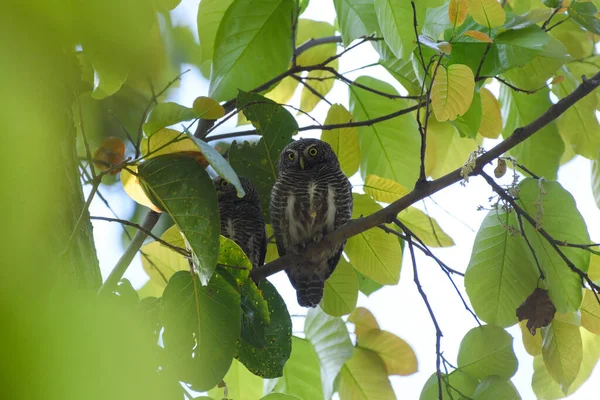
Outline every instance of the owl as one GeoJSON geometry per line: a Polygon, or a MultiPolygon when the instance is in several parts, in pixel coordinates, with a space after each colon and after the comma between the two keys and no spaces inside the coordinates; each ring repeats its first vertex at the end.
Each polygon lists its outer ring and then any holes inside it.
{"type": "MultiPolygon", "coordinates": [[[[329,144],[317,139],[302,139],[293,142],[284,148],[280,155],[278,163],[278,177],[271,192],[270,209],[272,223],[279,255],[294,254],[303,255],[309,242],[319,242],[325,235],[350,221],[353,207],[351,184],[342,171],[337,157],[329,144]]],[[[302,265],[290,267],[286,271],[291,283],[296,290],[298,303],[304,307],[315,307],[322,299],[325,281],[333,272],[340,258],[345,242],[331,248],[316,262],[307,262],[302,265]]]]}
{"type": "Polygon", "coordinates": [[[264,264],[267,246],[265,224],[261,209],[259,196],[257,190],[248,179],[240,176],[240,180],[246,194],[243,198],[239,198],[235,187],[222,177],[218,177],[213,180],[216,189],[220,214],[221,230],[221,234],[237,243],[248,257],[254,268],[258,267],[264,264]]]}

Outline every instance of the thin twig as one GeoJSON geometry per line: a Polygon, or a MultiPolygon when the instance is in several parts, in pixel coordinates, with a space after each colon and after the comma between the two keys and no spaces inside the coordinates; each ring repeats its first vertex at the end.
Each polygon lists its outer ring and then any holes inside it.
{"type": "Polygon", "coordinates": [[[550,16],[543,24],[541,27],[542,30],[546,30],[547,25],[548,25],[554,16],[559,12],[562,7],[561,7],[554,9],[554,10],[550,16]]]}
{"type": "Polygon", "coordinates": [[[146,231],[150,231],[155,226],[159,219],[161,214],[150,210],[146,215],[141,225],[144,230],[138,230],[134,237],[106,280],[100,288],[97,295],[104,295],[112,293],[113,291],[124,274],[135,256],[140,249],[147,236],[146,231]]]}
{"type": "Polygon", "coordinates": [[[425,82],[427,76],[429,75],[428,72],[428,67],[426,67],[419,38],[418,29],[417,15],[415,3],[414,1],[411,1],[411,4],[413,12],[413,26],[416,40],[417,44],[418,52],[420,58],[421,64],[424,70],[425,77],[423,78],[425,82]]]}
{"type": "Polygon", "coordinates": [[[560,25],[570,19],[570,15],[567,16],[567,17],[551,26],[545,29],[546,32],[548,32],[554,28],[560,25]]]}
{"type": "Polygon", "coordinates": [[[123,219],[103,217],[99,216],[90,216],[90,220],[95,220],[111,222],[116,222],[122,225],[130,226],[144,232],[148,236],[155,240],[157,242],[187,258],[191,256],[190,252],[186,249],[176,246],[166,241],[155,235],[149,230],[146,229],[138,224],[123,219]]]}
{"type": "Polygon", "coordinates": [[[311,93],[331,106],[333,104],[329,101],[321,94],[315,89],[306,82],[305,82],[299,77],[295,75],[292,75],[292,78],[296,80],[308,89],[311,93]]]}
{"type": "Polygon", "coordinates": [[[411,238],[408,234],[408,244],[411,257],[415,284],[425,304],[436,331],[436,370],[438,386],[438,391],[439,399],[443,399],[442,385],[441,358],[441,338],[443,335],[434,313],[420,282],[417,269],[416,258],[414,252],[413,243],[411,238]]]}
{"type": "Polygon", "coordinates": [[[547,85],[544,85],[536,89],[530,90],[523,89],[515,86],[511,84],[507,81],[504,79],[497,76],[481,76],[474,79],[477,81],[488,79],[495,79],[501,83],[509,87],[515,91],[520,92],[527,94],[534,94],[539,91],[545,88],[547,88],[547,85]]]}
{"type": "Polygon", "coordinates": [[[85,149],[86,155],[92,178],[96,178],[96,174],[93,162],[93,158],[90,149],[89,143],[86,136],[82,109],[79,95],[75,92],[74,96],[76,99],[77,106],[79,119],[80,123],[80,129],[85,149]]]}
{"type": "Polygon", "coordinates": [[[492,43],[488,43],[485,50],[483,55],[478,66],[477,71],[475,75],[475,81],[477,81],[486,58],[491,48],[492,43]]]}

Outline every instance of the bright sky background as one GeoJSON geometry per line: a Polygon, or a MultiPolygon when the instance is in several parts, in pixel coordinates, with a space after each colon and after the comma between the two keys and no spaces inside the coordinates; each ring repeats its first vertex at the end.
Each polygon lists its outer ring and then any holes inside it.
{"type": "MultiPolygon", "coordinates": [[[[418,399],[424,383],[435,370],[435,331],[423,302],[414,285],[410,255],[405,251],[400,282],[397,286],[385,287],[368,297],[360,294],[358,305],[368,308],[376,317],[382,329],[392,332],[407,341],[415,350],[419,363],[419,373],[406,377],[390,377],[398,399],[418,399]]],[[[426,206],[429,213],[454,240],[457,246],[443,249],[433,249],[434,253],[453,269],[464,271],[468,264],[476,232],[487,211],[475,211],[479,205],[488,206],[488,198],[494,193],[481,178],[472,178],[466,187],[457,184],[416,205],[422,209],[426,206]]],[[[447,278],[438,265],[415,248],[421,283],[428,296],[443,333],[442,348],[446,359],[455,364],[460,341],[467,332],[476,325],[471,315],[466,311],[447,278]]],[[[559,170],[559,182],[575,197],[578,208],[586,221],[592,242],[600,242],[600,211],[595,205],[590,184],[591,161],[577,157],[559,170]]],[[[94,236],[104,279],[114,266],[122,253],[121,228],[116,224],[94,221],[94,236]]],[[[519,368],[512,380],[524,400],[535,399],[531,384],[533,358],[527,354],[522,345],[520,328],[516,325],[507,330],[514,336],[514,349],[519,360],[519,368]]],[[[208,94],[208,84],[195,68],[183,65],[182,70],[192,68],[191,72],[184,75],[179,90],[173,91],[170,100],[189,106],[197,96],[208,94]]],[[[378,61],[378,56],[369,44],[363,44],[340,59],[339,69],[341,73],[378,61]]],[[[285,300],[291,315],[305,314],[306,310],[297,305],[295,292],[283,272],[268,278],[276,286],[285,300]]],[[[120,217],[127,218],[133,213],[133,204],[125,199],[119,184],[110,187],[102,186],[103,193],[120,217]]],[[[312,0],[302,18],[334,22],[335,14],[332,1],[312,0]]],[[[198,0],[184,0],[172,13],[174,24],[195,26],[198,0]]],[[[600,369],[597,368],[582,388],[568,399],[586,399],[597,398],[600,387],[600,369]]],[[[148,279],[142,268],[139,254],[125,275],[137,289],[148,279]]],[[[367,74],[390,83],[400,90],[400,86],[382,68],[370,68],[346,75],[351,79],[367,74]]],[[[337,82],[327,99],[348,106],[348,90],[345,84],[337,82]]],[[[322,101],[310,115],[323,123],[329,106],[322,101]]],[[[92,215],[113,216],[97,198],[90,209],[92,215]]],[[[301,333],[303,318],[294,317],[294,333],[301,333]]],[[[216,133],[226,133],[235,129],[233,121],[219,129],[216,133]]],[[[304,116],[298,118],[299,126],[312,124],[311,120],[304,116]]],[[[488,149],[500,141],[485,139],[484,147],[488,149]]],[[[305,132],[302,137],[319,137],[320,131],[305,132]]],[[[462,278],[456,276],[455,281],[459,288],[464,289],[462,278]]],[[[299,89],[291,102],[299,106],[299,89]]],[[[356,185],[363,184],[357,174],[351,181],[356,185]]],[[[497,86],[491,89],[497,95],[497,86]]]]}

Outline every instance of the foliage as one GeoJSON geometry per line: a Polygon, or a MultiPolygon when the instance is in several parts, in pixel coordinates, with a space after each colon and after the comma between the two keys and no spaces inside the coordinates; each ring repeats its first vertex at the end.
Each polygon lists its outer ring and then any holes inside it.
{"type": "MultiPolygon", "coordinates": [[[[287,399],[388,399],[396,398],[389,376],[417,373],[420,361],[409,343],[381,326],[371,311],[357,305],[384,286],[397,286],[403,269],[412,268],[415,284],[436,329],[436,369],[424,385],[420,399],[520,399],[511,379],[519,367],[512,342],[521,339],[535,370],[531,385],[538,398],[561,398],[576,391],[586,381],[600,357],[600,252],[572,195],[556,181],[561,165],[577,155],[591,160],[592,192],[600,208],[600,92],[576,96],[599,85],[600,60],[594,52],[600,37],[599,2],[550,0],[332,0],[336,22],[303,18],[308,0],[200,0],[195,27],[174,26],[169,12],[180,5],[178,0],[110,0],[98,3],[9,4],[2,28],[0,52],[9,61],[0,66],[0,76],[6,77],[5,128],[19,140],[18,153],[29,152],[27,163],[10,153],[4,161],[23,175],[22,183],[9,183],[12,192],[27,194],[17,201],[9,199],[3,209],[10,210],[7,232],[7,265],[25,265],[7,274],[0,296],[5,307],[8,361],[40,358],[30,370],[15,361],[6,391],[18,393],[10,379],[46,371],[44,398],[80,398],[83,391],[93,398],[183,398],[207,391],[210,398],[287,399]],[[332,146],[343,172],[354,181],[352,223],[320,243],[307,245],[307,255],[325,245],[345,242],[344,254],[325,286],[322,302],[304,316],[304,325],[294,324],[277,286],[255,276],[274,273],[266,265],[254,269],[239,245],[220,235],[218,200],[212,178],[218,174],[234,186],[240,199],[246,194],[238,175],[246,177],[256,186],[270,237],[269,201],[280,153],[288,143],[311,129],[332,146]],[[416,202],[452,184],[476,175],[485,178],[491,194],[467,266],[445,265],[433,251],[460,243],[416,202]],[[117,218],[95,217],[137,228],[122,257],[98,292],[100,277],[89,216],[90,204],[100,198],[115,213],[100,191],[111,185],[127,194],[149,217],[141,224],[117,218]],[[461,341],[454,364],[444,358],[438,319],[420,282],[416,250],[435,260],[477,322],[461,341]],[[178,74],[184,62],[208,77],[208,93],[195,93],[191,103],[181,105],[171,91],[183,77],[178,74]],[[385,81],[366,68],[353,75],[340,68],[348,51],[370,45],[379,57],[378,69],[390,72],[385,81]],[[138,250],[150,281],[136,292],[122,275],[138,250]],[[33,354],[30,344],[38,340],[32,332],[43,332],[53,345],[33,354]],[[237,116],[239,124],[251,124],[250,130],[228,131],[227,121],[237,116]],[[497,159],[496,180],[488,175],[483,165],[497,159]],[[523,335],[513,338],[505,329],[519,323],[523,335]],[[85,387],[82,382],[99,381],[110,384],[85,387]],[[318,123],[302,125],[305,113],[318,123]],[[70,360],[48,369],[50,360],[70,360]],[[73,366],[85,354],[80,372],[73,366]],[[19,133],[30,118],[30,132],[19,133]],[[490,150],[489,139],[503,142],[490,150]],[[42,197],[49,206],[30,203],[42,197]],[[332,89],[347,84],[347,92],[332,89]],[[323,110],[323,120],[311,117],[323,110]]],[[[279,257],[275,244],[269,242],[266,263],[276,267],[279,257]]],[[[406,329],[427,329],[406,324],[406,329]]]]}

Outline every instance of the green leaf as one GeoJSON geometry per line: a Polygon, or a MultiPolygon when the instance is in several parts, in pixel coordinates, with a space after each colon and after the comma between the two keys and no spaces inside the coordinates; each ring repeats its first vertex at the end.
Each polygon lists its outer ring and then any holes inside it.
{"type": "Polygon", "coordinates": [[[270,222],[269,205],[271,189],[277,177],[276,165],[280,154],[284,147],[291,141],[291,137],[298,131],[298,125],[293,116],[283,107],[257,94],[246,93],[240,91],[237,102],[237,109],[243,109],[246,116],[255,126],[258,133],[262,136],[258,143],[252,145],[246,141],[242,146],[234,140],[229,151],[229,161],[235,170],[244,171],[244,175],[256,186],[260,196],[263,213],[266,217],[266,223],[270,222]]]}
{"type": "Polygon", "coordinates": [[[320,362],[320,368],[323,391],[326,399],[330,398],[334,391],[334,382],[345,362],[352,357],[353,351],[353,346],[351,341],[344,321],[340,318],[330,317],[317,308],[313,308],[307,313],[304,325],[304,330],[306,337],[314,347],[320,362]]]}
{"type": "Polygon", "coordinates": [[[493,400],[497,399],[510,400],[521,400],[521,397],[512,382],[504,380],[496,376],[490,376],[479,383],[472,397],[477,400],[493,400]]]}
{"type": "Polygon", "coordinates": [[[226,385],[227,393],[227,397],[224,393],[224,388],[214,387],[208,393],[209,396],[215,399],[220,399],[226,397],[239,400],[255,400],[259,398],[263,395],[263,380],[246,369],[243,364],[234,359],[227,373],[223,379],[226,385]]]}
{"type": "MultiPolygon", "coordinates": [[[[555,122],[551,122],[527,140],[513,148],[510,153],[519,163],[524,165],[536,174],[551,180],[556,179],[560,158],[564,150],[564,144],[560,136],[555,122]]],[[[531,95],[516,92],[502,84],[499,98],[504,126],[502,134],[505,139],[513,134],[514,130],[530,123],[546,112],[551,105],[548,89],[541,90],[531,95]]]]}
{"type": "MultiPolygon", "coordinates": [[[[415,118],[410,114],[407,114],[369,126],[359,128],[359,135],[361,147],[361,173],[364,178],[368,174],[373,174],[385,178],[392,179],[408,188],[412,188],[418,176],[420,161],[419,155],[420,143],[420,136],[415,118]],[[402,132],[401,136],[398,132],[402,132]]],[[[364,121],[392,113],[410,106],[414,103],[403,99],[392,100],[350,85],[350,110],[357,121],[364,121]]],[[[355,82],[393,95],[398,93],[388,84],[367,76],[360,76],[355,82]]]]}
{"type": "Polygon", "coordinates": [[[342,35],[344,46],[348,46],[352,41],[362,36],[367,36],[379,31],[379,26],[373,0],[334,0],[334,4],[340,29],[342,35]]]}
{"type": "Polygon", "coordinates": [[[550,34],[559,40],[567,48],[568,52],[573,58],[578,59],[584,58],[593,53],[593,45],[592,41],[588,40],[588,33],[569,18],[570,19],[553,28],[550,32],[550,34]]]}
{"type": "Polygon", "coordinates": [[[375,10],[381,31],[386,43],[397,58],[407,58],[416,46],[414,30],[412,23],[407,23],[411,18],[413,11],[410,2],[399,0],[374,0],[375,10]]]}
{"type": "Polygon", "coordinates": [[[294,0],[268,0],[257,2],[250,0],[236,0],[227,10],[219,26],[214,43],[213,65],[210,83],[210,97],[219,101],[234,98],[238,89],[251,90],[286,70],[291,56],[290,36],[292,19],[295,4],[294,0]],[[244,19],[249,15],[253,15],[249,24],[242,24],[237,21],[244,19]]]}
{"type": "Polygon", "coordinates": [[[598,11],[597,6],[590,2],[577,1],[572,3],[568,9],[568,13],[572,20],[576,22],[580,26],[588,31],[596,34],[600,34],[600,20],[595,16],[598,11]]]}
{"type": "Polygon", "coordinates": [[[331,276],[326,280],[324,290],[323,298],[320,304],[321,309],[331,316],[342,316],[350,313],[355,309],[358,297],[359,286],[357,277],[354,268],[346,261],[342,258],[331,276]]]}
{"type": "Polygon", "coordinates": [[[439,7],[427,9],[423,25],[421,29],[421,33],[430,37],[434,39],[434,40],[438,40],[445,30],[452,27],[448,11],[449,7],[447,3],[439,7]]]}
{"type": "Polygon", "coordinates": [[[359,291],[367,296],[369,296],[383,287],[382,285],[369,278],[368,278],[355,269],[355,272],[357,276],[359,287],[359,291]]]}
{"type": "Polygon", "coordinates": [[[297,397],[292,395],[280,393],[272,393],[265,396],[260,399],[263,400],[301,400],[297,397]]]}
{"type": "Polygon", "coordinates": [[[421,84],[413,67],[413,60],[417,57],[414,51],[408,59],[397,59],[389,50],[390,56],[385,58],[383,56],[378,63],[383,66],[405,89],[409,95],[420,96],[421,88],[421,84]]]}
{"type": "Polygon", "coordinates": [[[157,206],[169,213],[184,236],[191,250],[202,285],[207,285],[216,267],[219,247],[220,226],[216,192],[212,181],[202,166],[192,157],[173,154],[169,154],[147,160],[139,165],[138,174],[146,193],[157,206]]]}
{"type": "MultiPolygon", "coordinates": [[[[459,399],[462,395],[472,397],[479,381],[460,370],[456,370],[447,375],[445,374],[442,375],[442,394],[443,400],[459,399]]],[[[426,382],[420,395],[419,400],[439,400],[439,389],[437,375],[433,374],[426,382]]]]}
{"type": "Polygon", "coordinates": [[[455,120],[450,122],[458,131],[459,135],[464,138],[465,137],[475,139],[481,127],[484,116],[480,93],[474,92],[471,104],[468,110],[462,115],[458,116],[455,120]]]}
{"type": "Polygon", "coordinates": [[[203,0],[199,6],[198,10],[197,21],[198,33],[202,55],[202,60],[204,62],[213,60],[213,53],[217,31],[226,11],[234,0],[203,0]]]}
{"type": "Polygon", "coordinates": [[[282,377],[267,383],[267,391],[272,392],[284,393],[296,396],[302,399],[319,399],[324,398],[321,383],[321,377],[319,359],[314,347],[308,340],[294,336],[292,339],[292,352],[289,360],[285,363],[283,375],[282,377]]]}
{"type": "Polygon", "coordinates": [[[203,140],[197,138],[189,131],[185,133],[189,139],[193,141],[194,143],[217,174],[225,179],[230,183],[236,187],[238,198],[242,198],[245,196],[245,192],[242,186],[238,176],[232,167],[217,150],[208,144],[203,140]]]}
{"type": "Polygon", "coordinates": [[[418,371],[418,364],[416,356],[411,346],[401,338],[387,331],[376,329],[371,329],[361,334],[358,338],[358,347],[373,351],[379,355],[385,364],[388,375],[399,375],[404,376],[413,374],[418,371]]]}
{"type": "Polygon", "coordinates": [[[197,117],[193,109],[181,105],[173,102],[167,102],[165,103],[160,103],[155,106],[150,113],[147,120],[143,125],[144,133],[148,136],[150,136],[157,132],[161,129],[168,126],[176,124],[183,121],[188,121],[197,117]]]}
{"type": "Polygon", "coordinates": [[[523,320],[519,322],[519,324],[521,330],[523,345],[525,349],[530,355],[535,356],[541,354],[542,350],[541,347],[542,343],[542,339],[541,334],[533,335],[531,333],[527,327],[527,320],[523,320]]]}
{"type": "Polygon", "coordinates": [[[514,213],[508,213],[503,210],[491,210],[484,219],[477,233],[468,267],[465,276],[465,287],[471,303],[475,311],[480,318],[489,324],[505,327],[513,326],[518,321],[514,310],[536,289],[539,273],[529,249],[520,235],[513,236],[509,230],[519,232],[519,226],[514,213]]]}
{"type": "Polygon", "coordinates": [[[518,363],[512,347],[513,337],[501,328],[491,325],[484,325],[472,329],[467,333],[461,342],[458,355],[458,362],[457,366],[464,372],[480,380],[492,375],[496,375],[505,380],[510,379],[516,372],[518,363]]]}
{"type": "MultiPolygon", "coordinates": [[[[596,111],[598,104],[597,97],[589,94],[567,109],[557,120],[557,125],[560,133],[572,147],[576,154],[579,154],[589,159],[595,159],[600,149],[600,125],[596,116],[596,111]]],[[[560,99],[564,98],[575,90],[578,86],[580,77],[576,78],[567,71],[560,71],[564,73],[564,79],[561,83],[553,85],[553,93],[560,99]]]]}
{"type": "Polygon", "coordinates": [[[542,354],[544,362],[550,375],[561,387],[562,391],[566,394],[570,386],[577,376],[582,362],[582,340],[579,326],[555,318],[549,326],[542,328],[542,354]]]}
{"type": "Polygon", "coordinates": [[[174,9],[180,4],[181,0],[153,0],[154,7],[158,10],[164,12],[170,11],[174,9]]]}
{"type": "Polygon", "coordinates": [[[338,391],[341,400],[354,399],[359,400],[379,399],[377,400],[396,399],[395,395],[387,375],[385,364],[377,354],[369,350],[359,348],[355,348],[352,357],[345,363],[340,372],[338,391]]]}
{"type": "Polygon", "coordinates": [[[452,124],[448,122],[438,122],[434,118],[430,118],[428,125],[426,155],[426,163],[425,167],[427,175],[435,179],[441,177],[465,164],[468,159],[470,154],[477,149],[477,143],[474,139],[467,137],[461,137],[458,133],[456,127],[452,124]]]}
{"type": "Polygon", "coordinates": [[[398,214],[398,219],[403,223],[428,246],[433,247],[447,247],[454,246],[454,242],[450,236],[442,230],[437,221],[420,210],[414,207],[409,207],[398,214]]]}
{"type": "Polygon", "coordinates": [[[119,65],[113,62],[107,61],[102,53],[96,53],[87,46],[83,47],[94,68],[94,87],[91,96],[97,100],[101,100],[114,94],[119,90],[128,78],[128,68],[123,65],[119,65]]]}
{"type": "Polygon", "coordinates": [[[254,374],[266,378],[274,378],[283,375],[283,368],[291,353],[291,320],[285,304],[283,300],[273,285],[266,280],[262,280],[257,287],[261,290],[263,296],[267,303],[270,315],[270,323],[265,329],[266,347],[259,349],[241,339],[237,347],[237,354],[236,358],[240,361],[254,374]]]}
{"type": "MultiPolygon", "coordinates": [[[[360,272],[366,276],[381,284],[397,284],[399,279],[402,256],[402,250],[399,243],[394,236],[388,234],[377,228],[373,228],[348,239],[345,249],[345,252],[353,266],[360,272]]],[[[368,196],[354,193],[353,219],[359,218],[361,215],[367,216],[382,208],[368,196]]]]}
{"type": "MultiPolygon", "coordinates": [[[[578,375],[569,388],[567,393],[570,395],[576,392],[588,379],[597,363],[600,353],[600,336],[591,333],[583,329],[580,329],[583,351],[583,357],[578,375]]],[[[551,400],[563,398],[565,395],[561,389],[559,384],[555,382],[548,372],[542,356],[541,355],[534,358],[534,372],[532,380],[532,387],[538,398],[542,398],[551,400]]]]}
{"type": "MultiPolygon", "coordinates": [[[[556,182],[548,182],[540,183],[536,180],[529,178],[522,181],[519,185],[520,190],[519,203],[530,215],[535,217],[542,227],[556,240],[560,242],[564,241],[570,243],[586,243],[590,242],[585,222],[578,211],[572,195],[556,182]]],[[[567,313],[578,309],[582,300],[582,291],[581,280],[578,275],[571,271],[563,260],[546,240],[532,227],[528,223],[524,223],[526,233],[535,251],[542,269],[545,275],[545,280],[551,300],[558,312],[567,313]]],[[[561,247],[561,251],[579,269],[584,272],[588,271],[589,261],[589,251],[568,247],[561,247]]]]}
{"type": "MultiPolygon", "coordinates": [[[[321,134],[321,139],[331,145],[340,163],[341,169],[347,177],[354,175],[358,170],[360,162],[360,149],[358,131],[357,127],[351,127],[347,128],[341,128],[329,130],[323,130],[321,134]]],[[[354,121],[352,114],[347,111],[345,107],[340,104],[335,104],[330,107],[324,125],[349,123],[354,121]]]]}
{"type": "Polygon", "coordinates": [[[527,63],[519,67],[504,72],[503,76],[508,82],[521,89],[528,90],[536,90],[545,85],[548,79],[552,77],[563,64],[571,59],[564,45],[557,39],[548,35],[549,42],[542,52],[535,56],[527,63]]]}
{"type": "Polygon", "coordinates": [[[201,391],[207,390],[219,383],[229,368],[235,352],[235,344],[238,339],[240,330],[240,296],[219,274],[213,276],[207,286],[202,286],[197,276],[191,274],[187,271],[178,271],[170,280],[164,292],[161,303],[160,318],[164,325],[163,342],[172,362],[179,373],[178,378],[192,385],[194,390],[201,391]]]}

